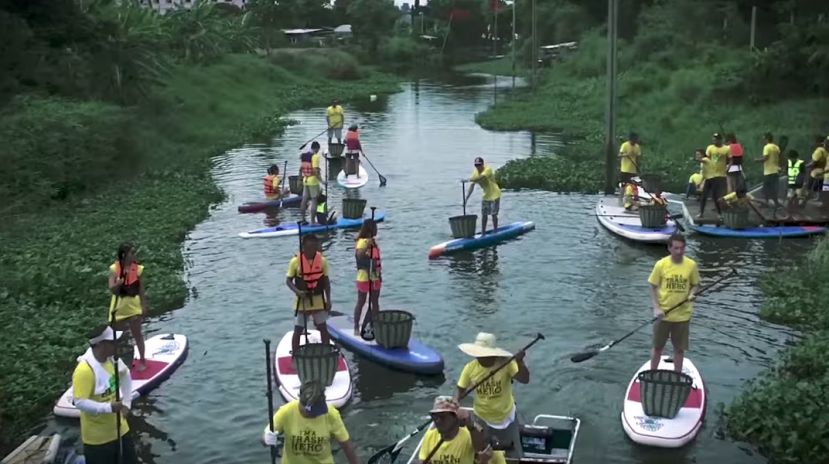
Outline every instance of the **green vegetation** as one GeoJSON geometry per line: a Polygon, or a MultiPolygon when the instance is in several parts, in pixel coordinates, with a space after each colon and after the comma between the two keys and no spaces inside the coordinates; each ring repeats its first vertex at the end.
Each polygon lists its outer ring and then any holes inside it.
{"type": "MultiPolygon", "coordinates": [[[[505,76],[511,76],[513,71],[513,66],[511,56],[507,56],[491,60],[467,63],[455,66],[454,69],[461,72],[476,73],[495,74],[505,76]]],[[[517,63],[515,71],[517,76],[523,76],[525,73],[521,65],[517,63]]]]}
{"type": "Polygon", "coordinates": [[[726,411],[728,429],[737,439],[749,441],[758,445],[762,453],[776,463],[824,462],[829,454],[829,440],[826,435],[829,428],[829,395],[829,360],[826,355],[829,345],[829,313],[824,304],[829,296],[829,291],[820,285],[808,285],[806,276],[822,276],[829,272],[829,241],[822,240],[803,263],[792,268],[777,270],[766,279],[763,288],[766,301],[760,316],[770,321],[794,326],[806,332],[806,338],[787,350],[776,365],[749,384],[746,389],[726,411]]]}
{"type": "Polygon", "coordinates": [[[207,215],[209,205],[223,198],[210,175],[212,156],[251,140],[267,140],[288,124],[280,116],[302,106],[326,104],[333,96],[347,102],[369,94],[397,91],[397,79],[364,68],[343,51],[310,52],[295,56],[277,52],[266,58],[232,53],[237,46],[212,40],[220,34],[244,32],[243,20],[204,9],[198,36],[180,40],[181,35],[146,10],[134,9],[128,1],[121,8],[106,2],[84,2],[88,9],[81,11],[70,1],[55,1],[56,15],[35,8],[22,12],[0,11],[0,22],[13,40],[23,33],[23,50],[0,49],[0,62],[11,64],[0,82],[0,184],[4,222],[0,225],[0,319],[0,337],[8,346],[0,357],[0,369],[4,372],[0,395],[4,407],[0,414],[0,454],[12,447],[45,416],[67,385],[77,357],[85,347],[84,335],[91,326],[105,321],[109,298],[106,286],[106,270],[119,243],[130,239],[140,245],[139,258],[147,265],[146,282],[150,312],[155,315],[181,306],[188,294],[182,278],[183,260],[181,244],[189,230],[207,215]],[[98,47],[93,39],[97,33],[112,33],[120,39],[98,47]],[[41,61],[29,59],[34,55],[51,57],[41,61]],[[165,41],[155,42],[161,30],[165,41]]]}
{"type": "MultiPolygon", "coordinates": [[[[829,131],[826,118],[821,116],[829,103],[826,81],[808,69],[829,71],[829,23],[814,23],[806,6],[799,6],[794,25],[789,24],[790,16],[782,13],[767,16],[769,22],[763,25],[764,51],[749,51],[745,12],[737,2],[717,2],[717,20],[712,20],[710,7],[701,9],[691,0],[676,0],[643,7],[637,17],[621,30],[629,30],[630,38],[619,45],[618,118],[619,137],[636,130],[642,140],[644,172],[661,176],[666,189],[682,191],[689,175],[699,168],[692,160],[693,149],[707,147],[713,132],[736,132],[750,160],[760,157],[760,138],[765,131],[790,137],[789,147],[798,150],[803,158],[811,154],[815,136],[829,131]]],[[[517,91],[513,97],[477,116],[477,121],[486,128],[502,130],[521,129],[558,132],[574,142],[550,159],[522,159],[509,162],[497,173],[505,186],[593,192],[602,189],[604,176],[603,133],[606,87],[606,41],[603,30],[591,29],[579,38],[579,50],[543,74],[539,88],[517,91]]],[[[747,176],[758,181],[761,174],[759,162],[748,162],[747,176]]]]}

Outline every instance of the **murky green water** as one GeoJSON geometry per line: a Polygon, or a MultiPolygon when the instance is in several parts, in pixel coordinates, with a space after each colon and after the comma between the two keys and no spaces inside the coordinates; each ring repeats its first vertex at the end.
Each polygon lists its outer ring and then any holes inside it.
{"type": "MultiPolygon", "coordinates": [[[[579,463],[764,462],[741,445],[718,437],[718,404],[731,402],[744,382],[768,365],[790,337],[788,330],[761,322],[755,315],[761,302],[757,279],[772,265],[793,261],[805,251],[810,241],[734,241],[691,238],[687,253],[699,262],[704,280],[713,278],[731,265],[740,269],[740,277],[698,301],[689,355],[702,371],[711,395],[706,423],[695,442],[683,450],[660,450],[636,446],[625,437],[619,417],[627,381],[648,356],[650,338],[647,329],[583,365],[570,363],[569,355],[590,345],[611,341],[651,316],[646,277],[664,249],[631,245],[601,229],[592,213],[597,197],[536,192],[506,192],[502,200],[502,221],[533,220],[538,228],[518,240],[490,249],[428,262],[427,248],[450,237],[447,217],[461,213],[459,179],[472,173],[472,159],[479,154],[495,167],[531,152],[549,154],[561,143],[551,136],[483,131],[474,122],[474,114],[485,109],[492,96],[491,87],[472,83],[454,84],[422,81],[406,84],[404,91],[378,103],[346,106],[348,121],[360,121],[365,152],[388,179],[388,187],[378,188],[376,174],[358,194],[388,214],[378,236],[384,252],[383,307],[408,309],[417,315],[416,336],[444,354],[447,378],[422,378],[389,370],[347,353],[355,381],[355,395],[342,414],[360,454],[366,460],[372,449],[392,442],[423,420],[436,393],[450,394],[466,358],[455,346],[482,331],[496,332],[503,347],[516,350],[540,331],[548,337],[526,356],[533,382],[516,386],[517,400],[524,416],[544,413],[576,415],[583,421],[575,458],[579,463]]],[[[185,307],[150,322],[148,332],[175,331],[190,336],[190,354],[184,365],[161,387],[137,402],[132,420],[144,463],[266,463],[269,454],[257,441],[267,419],[263,337],[277,341],[292,327],[293,313],[283,274],[296,245],[295,237],[243,241],[235,234],[262,226],[264,215],[239,215],[236,204],[259,198],[261,178],[270,162],[288,159],[291,172],[296,170],[297,147],[324,127],[322,108],[292,114],[300,123],[271,144],[243,146],[216,159],[214,174],[229,196],[189,236],[184,246],[188,264],[185,274],[193,295],[185,307]]],[[[353,231],[333,233],[323,242],[332,265],[333,308],[348,313],[354,305],[353,231]]],[[[52,423],[62,433],[78,433],[71,422],[52,423]]],[[[341,189],[332,188],[330,204],[340,210],[341,189]]],[[[297,220],[295,208],[279,213],[284,222],[297,220]]],[[[477,193],[470,209],[479,209],[477,193]]]]}

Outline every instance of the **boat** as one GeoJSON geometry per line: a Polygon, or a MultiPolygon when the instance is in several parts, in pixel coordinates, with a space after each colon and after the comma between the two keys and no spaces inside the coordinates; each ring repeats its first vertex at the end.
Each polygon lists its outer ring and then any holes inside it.
{"type": "Polygon", "coordinates": [[[237,207],[239,213],[257,213],[269,208],[290,207],[300,205],[302,199],[301,195],[290,194],[290,195],[282,199],[268,200],[263,200],[251,202],[247,202],[237,207]]]}
{"type": "MultiPolygon", "coordinates": [[[[145,345],[146,369],[142,371],[137,370],[139,356],[137,347],[135,347],[134,360],[130,370],[133,391],[131,396],[133,400],[157,387],[175,371],[185,360],[188,348],[188,340],[185,335],[168,333],[156,335],[146,340],[145,345]]],[[[73,418],[80,418],[80,411],[74,407],[72,387],[71,385],[57,402],[53,409],[53,413],[57,416],[73,418]]]]}
{"type": "MultiPolygon", "coordinates": [[[[237,234],[242,238],[264,238],[288,236],[295,236],[299,234],[299,226],[295,223],[289,223],[276,226],[264,228],[237,234]]],[[[322,233],[331,230],[339,229],[360,228],[365,219],[371,219],[370,215],[366,215],[362,218],[354,219],[338,218],[336,224],[328,225],[302,225],[301,230],[302,234],[315,233],[322,233]]],[[[381,223],[384,219],[384,211],[375,212],[374,220],[381,223]]]]}
{"type": "MultiPolygon", "coordinates": [[[[531,424],[520,424],[520,433],[523,455],[520,461],[523,464],[568,464],[573,462],[573,456],[581,421],[577,418],[568,416],[540,414],[536,416],[531,424]]],[[[423,436],[406,464],[415,464],[420,462],[418,455],[423,444],[423,436]]],[[[472,415],[472,408],[464,407],[468,411],[472,415]]],[[[434,422],[429,428],[434,428],[434,422]]]]}
{"type": "Polygon", "coordinates": [[[385,348],[379,345],[374,341],[367,341],[358,335],[356,337],[353,332],[354,320],[353,316],[340,315],[329,317],[327,324],[331,337],[344,347],[362,356],[378,363],[397,370],[420,374],[431,375],[442,374],[444,367],[444,361],[439,353],[414,338],[410,338],[407,348],[385,348]]]}
{"type": "MultiPolygon", "coordinates": [[[[667,243],[671,235],[677,232],[676,220],[668,219],[665,225],[659,228],[648,228],[642,227],[638,212],[625,210],[619,203],[619,195],[601,197],[597,203],[595,213],[600,224],[610,231],[618,235],[631,240],[644,243],[667,243]]],[[[640,198],[649,198],[641,189],[640,198]]]]}
{"type": "Polygon", "coordinates": [[[369,177],[367,171],[363,168],[362,164],[360,164],[357,175],[351,175],[346,177],[344,170],[341,170],[337,176],[337,183],[341,186],[347,188],[359,188],[365,185],[368,181],[369,177]]]}
{"type": "MultiPolygon", "coordinates": [[[[274,359],[274,376],[280,393],[285,401],[292,401],[298,399],[301,384],[299,378],[294,361],[291,355],[293,330],[285,334],[276,347],[274,359]]],[[[327,386],[325,390],[326,401],[330,405],[340,409],[349,401],[353,393],[352,380],[348,365],[341,353],[338,357],[338,363],[332,384],[327,386]]],[[[308,330],[308,340],[312,343],[321,343],[319,331],[315,330],[308,330]]],[[[300,345],[306,345],[306,336],[302,335],[300,345]]]]}
{"type": "Polygon", "coordinates": [[[524,221],[522,222],[516,222],[499,227],[494,230],[490,230],[486,235],[477,234],[473,237],[456,239],[437,244],[430,248],[429,253],[429,258],[432,259],[445,255],[460,251],[477,249],[492,246],[531,231],[536,227],[532,221],[524,221]]]}
{"type": "MultiPolygon", "coordinates": [[[[693,382],[688,395],[675,417],[669,418],[646,415],[642,404],[642,392],[639,374],[650,369],[650,360],[644,363],[633,377],[626,391],[623,410],[621,414],[621,421],[625,432],[634,442],[645,445],[658,447],[675,448],[683,446],[694,439],[702,426],[706,407],[706,393],[701,375],[691,360],[686,357],[683,362],[682,372],[691,378],[693,382]]],[[[674,367],[672,360],[669,356],[662,356],[658,369],[672,371],[674,367]]]]}

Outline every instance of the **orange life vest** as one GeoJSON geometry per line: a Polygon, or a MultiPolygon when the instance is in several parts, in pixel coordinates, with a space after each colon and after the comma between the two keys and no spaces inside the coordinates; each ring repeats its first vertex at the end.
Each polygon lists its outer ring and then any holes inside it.
{"type": "Polygon", "coordinates": [[[358,131],[347,131],[345,138],[345,144],[348,151],[357,151],[361,150],[361,147],[359,139],[359,135],[358,131]]]}
{"type": "Polygon", "coordinates": [[[371,271],[370,274],[374,274],[379,276],[381,268],[381,256],[379,247],[376,243],[369,248],[371,254],[369,257],[367,252],[365,257],[358,256],[355,251],[356,268],[359,270],[371,271]]]}
{"type": "Polygon", "coordinates": [[[313,167],[312,161],[314,153],[310,152],[306,152],[301,155],[300,160],[301,161],[300,170],[303,177],[312,177],[315,175],[315,171],[313,167]]]}
{"type": "Polygon", "coordinates": [[[298,287],[303,288],[313,294],[323,294],[323,289],[319,284],[324,274],[322,262],[322,256],[320,252],[317,252],[313,259],[309,262],[305,255],[300,252],[299,257],[300,258],[298,273],[299,281],[294,282],[298,287]]]}
{"type": "Polygon", "coordinates": [[[278,177],[274,175],[266,175],[264,178],[264,195],[269,198],[275,196],[275,191],[273,185],[274,179],[278,177]]]}
{"type": "Polygon", "coordinates": [[[654,205],[664,206],[667,204],[665,199],[660,196],[651,195],[651,200],[654,205]]]}
{"type": "Polygon", "coordinates": [[[138,273],[138,265],[134,262],[130,265],[125,277],[122,273],[120,262],[116,261],[114,264],[115,268],[115,272],[118,277],[123,277],[124,281],[120,287],[117,295],[123,297],[125,296],[130,297],[139,296],[140,284],[138,273]]]}

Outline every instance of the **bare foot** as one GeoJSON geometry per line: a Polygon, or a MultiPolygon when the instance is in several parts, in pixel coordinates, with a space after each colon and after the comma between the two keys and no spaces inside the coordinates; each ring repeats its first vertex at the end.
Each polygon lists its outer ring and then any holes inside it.
{"type": "Polygon", "coordinates": [[[142,372],[146,370],[146,360],[139,360],[138,364],[137,369],[138,372],[142,372]]]}

